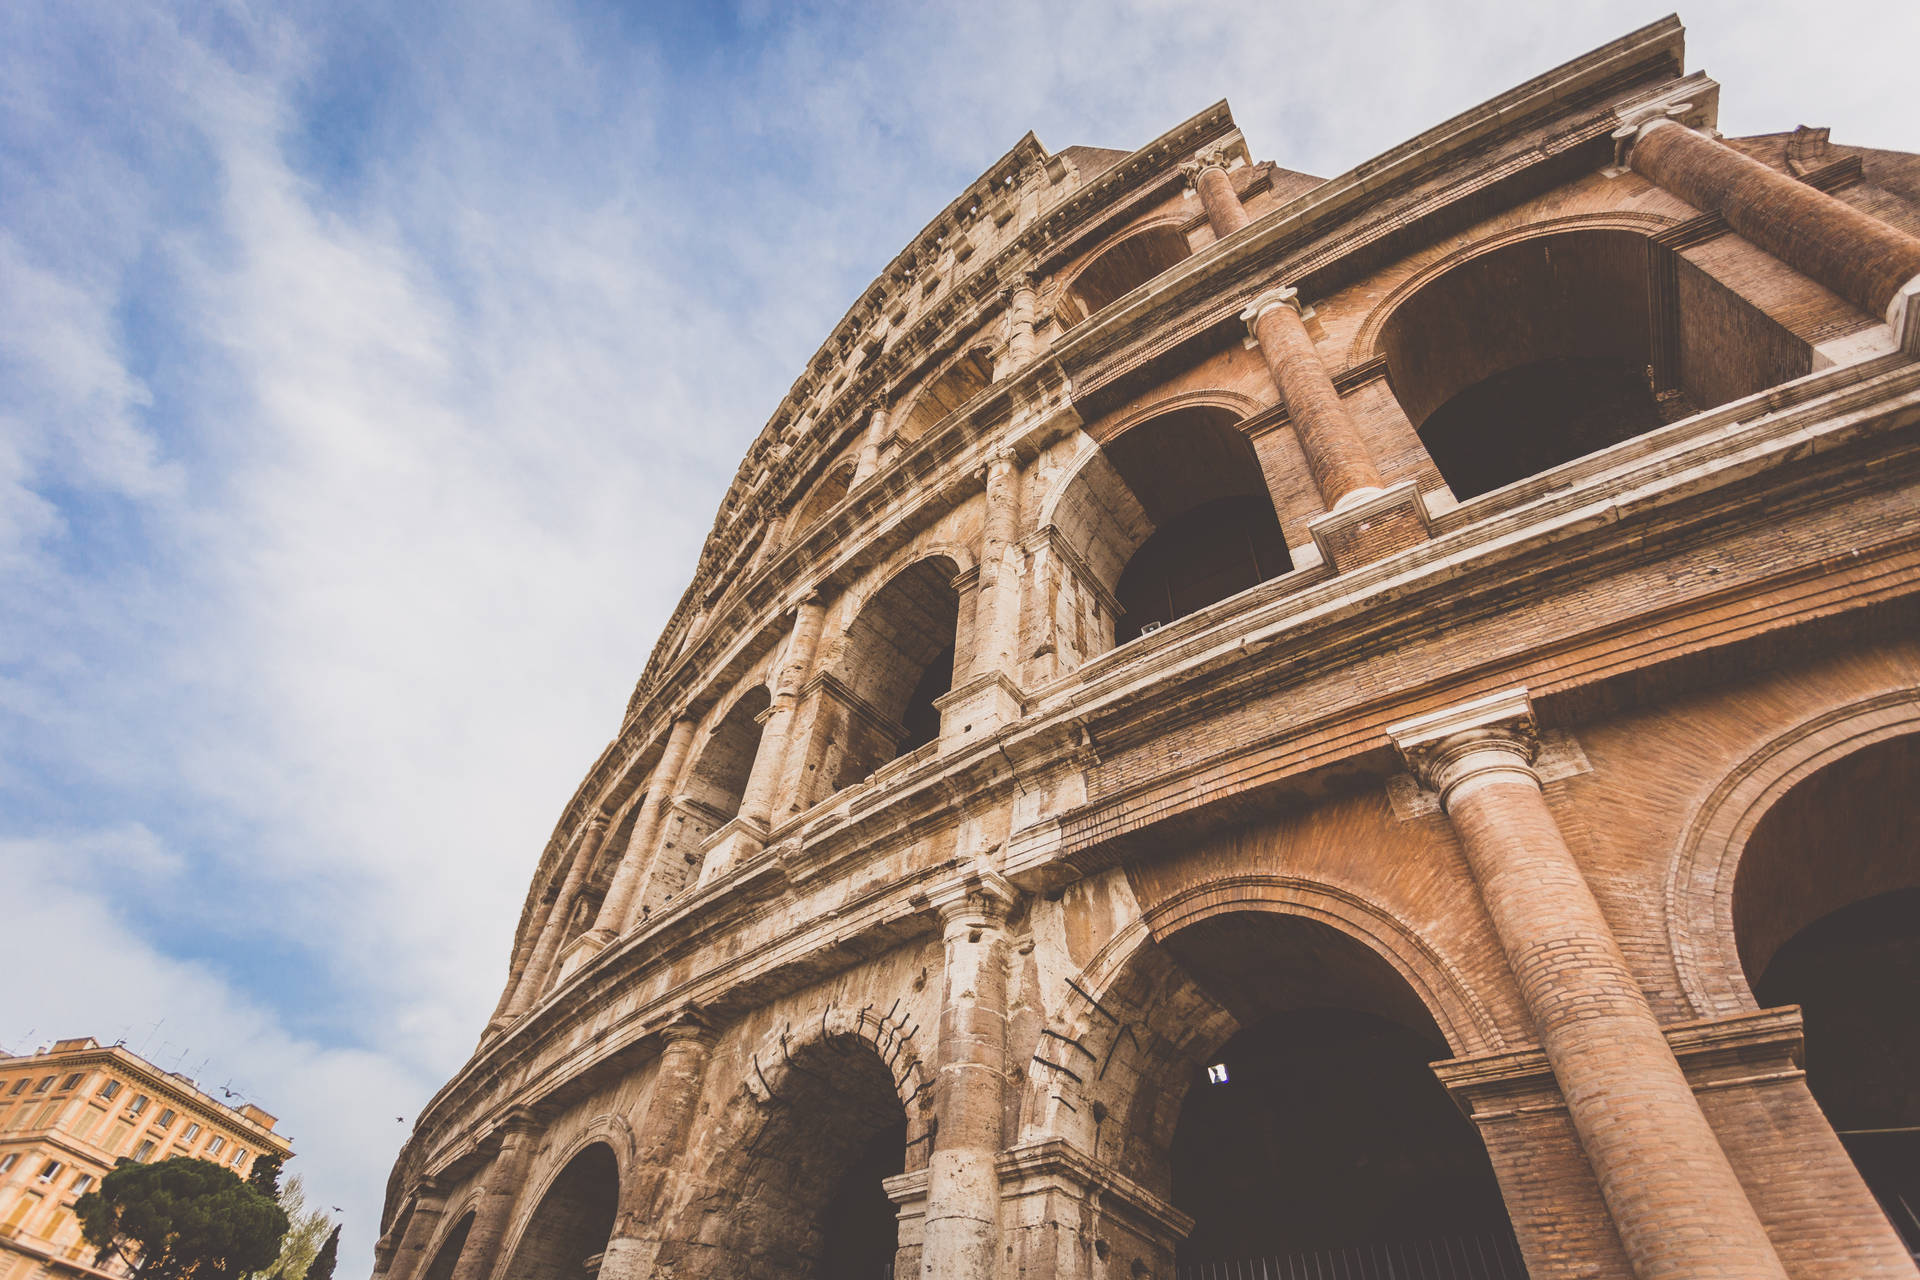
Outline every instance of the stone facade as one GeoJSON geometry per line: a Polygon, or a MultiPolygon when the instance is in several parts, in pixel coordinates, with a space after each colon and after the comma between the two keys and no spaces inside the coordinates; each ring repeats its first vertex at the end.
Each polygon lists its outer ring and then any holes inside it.
{"type": "Polygon", "coordinates": [[[1343,1275],[1590,1277],[1912,1277],[1920,1227],[1920,1103],[1904,1048],[1919,1048],[1920,685],[1920,160],[1834,145],[1823,130],[1732,140],[1714,130],[1720,87],[1686,68],[1672,19],[1626,35],[1327,182],[1253,160],[1223,103],[1132,154],[1020,142],[903,251],[836,327],[749,453],[613,742],[589,771],[538,863],[499,1007],[473,1057],[425,1109],[392,1174],[375,1274],[393,1280],[782,1276],[1209,1277],[1237,1258],[1343,1266],[1343,1275]]]}

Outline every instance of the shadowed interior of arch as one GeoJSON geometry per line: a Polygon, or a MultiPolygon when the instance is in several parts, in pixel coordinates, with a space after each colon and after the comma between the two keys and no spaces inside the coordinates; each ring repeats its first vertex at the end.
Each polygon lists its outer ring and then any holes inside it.
{"type": "Polygon", "coordinates": [[[590,1262],[605,1251],[614,1225],[619,1193],[618,1165],[612,1150],[603,1143],[594,1143],[575,1155],[549,1186],[526,1223],[509,1264],[503,1272],[504,1280],[549,1280],[589,1275],[590,1262]]]}
{"type": "MultiPolygon", "coordinates": [[[[1176,410],[1132,427],[1102,444],[1102,454],[1083,467],[1061,499],[1054,522],[1119,605],[1118,615],[1097,620],[1118,644],[1291,570],[1292,565],[1257,457],[1229,409],[1204,406],[1176,410]]],[[[1108,647],[1099,636],[1084,657],[1108,647]]]]}
{"type": "Polygon", "coordinates": [[[704,1183],[722,1190],[674,1232],[678,1242],[662,1256],[675,1276],[728,1277],[750,1275],[775,1280],[835,1280],[888,1275],[898,1246],[897,1218],[880,1180],[906,1170],[908,1125],[887,1067],[870,1043],[850,1036],[830,1036],[796,1048],[771,1103],[742,1099],[746,1122],[728,1148],[717,1153],[704,1183]]]}
{"type": "Polygon", "coordinates": [[[1811,349],[1792,334],[1683,258],[1634,231],[1591,228],[1530,238],[1473,257],[1424,284],[1394,310],[1378,338],[1394,393],[1456,497],[1464,500],[1810,371],[1811,349]]]}
{"type": "Polygon", "coordinates": [[[940,729],[936,699],[953,688],[960,600],[952,581],[959,568],[946,557],[934,557],[912,565],[892,578],[864,604],[850,627],[835,671],[831,698],[823,699],[817,769],[832,791],[857,782],[888,761],[935,740],[940,729]]]}
{"type": "Polygon", "coordinates": [[[439,1246],[430,1264],[422,1274],[423,1280],[451,1280],[456,1266],[475,1219],[475,1213],[469,1210],[447,1234],[439,1246]]]}
{"type": "Polygon", "coordinates": [[[1742,854],[1733,889],[1736,941],[1756,998],[1762,1007],[1800,1005],[1805,1023],[1805,1066],[1809,1088],[1908,1249],[1920,1254],[1920,1016],[1920,784],[1920,734],[1877,743],[1836,761],[1796,784],[1760,819],[1742,854]]]}
{"type": "Polygon", "coordinates": [[[1063,327],[1072,327],[1192,255],[1186,236],[1175,226],[1164,225],[1145,229],[1110,246],[1079,271],[1056,304],[1056,313],[1063,327]]]}
{"type": "Polygon", "coordinates": [[[905,411],[895,429],[898,439],[906,443],[916,440],[986,388],[993,381],[993,362],[984,348],[964,352],[928,383],[905,411]]]}
{"type": "MultiPolygon", "coordinates": [[[[1249,909],[1210,915],[1143,949],[1102,1000],[1130,1030],[1108,1049],[1099,1045],[1101,1089],[1092,1099],[1106,1116],[1094,1137],[1101,1158],[1194,1217],[1196,1226],[1177,1252],[1183,1267],[1291,1259],[1312,1269],[1307,1256],[1325,1250],[1418,1247],[1470,1238],[1483,1263],[1497,1257],[1510,1274],[1523,1275],[1499,1188],[1479,1134],[1454,1105],[1428,1065],[1452,1053],[1421,998],[1391,963],[1339,929],[1308,917],[1249,909]]],[[[1469,1280],[1499,1271],[1461,1270],[1469,1280]]]]}

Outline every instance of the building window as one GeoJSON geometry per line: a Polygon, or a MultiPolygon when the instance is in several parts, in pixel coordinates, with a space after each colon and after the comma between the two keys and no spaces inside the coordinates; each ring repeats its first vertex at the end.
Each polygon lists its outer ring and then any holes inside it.
{"type": "Polygon", "coordinates": [[[43,1183],[50,1183],[63,1167],[62,1162],[55,1160],[47,1160],[37,1180],[43,1183]]]}
{"type": "Polygon", "coordinates": [[[171,1126],[177,1115],[176,1111],[170,1108],[162,1111],[154,1124],[161,1129],[165,1129],[171,1126]]]}
{"type": "Polygon", "coordinates": [[[151,1140],[146,1140],[141,1142],[134,1152],[132,1157],[135,1161],[144,1162],[150,1157],[155,1148],[155,1143],[151,1140]]]}
{"type": "Polygon", "coordinates": [[[4,1158],[0,1158],[0,1174],[4,1174],[10,1171],[14,1167],[18,1160],[18,1153],[9,1153],[4,1158]]]}
{"type": "Polygon", "coordinates": [[[15,1083],[10,1095],[17,1095],[24,1091],[30,1082],[30,1077],[22,1077],[15,1083]]]}
{"type": "Polygon", "coordinates": [[[79,1072],[69,1073],[60,1086],[61,1091],[65,1091],[70,1090],[78,1086],[83,1077],[84,1073],[79,1072]]]}
{"type": "Polygon", "coordinates": [[[39,1081],[34,1090],[35,1094],[44,1093],[49,1089],[56,1077],[50,1074],[39,1081]]]}
{"type": "Polygon", "coordinates": [[[197,1123],[190,1123],[179,1139],[184,1143],[190,1143],[198,1136],[201,1130],[201,1126],[197,1123]]]}
{"type": "Polygon", "coordinates": [[[131,1115],[140,1115],[146,1110],[150,1100],[147,1095],[139,1094],[134,1097],[129,1104],[128,1110],[131,1115]]]}
{"type": "Polygon", "coordinates": [[[247,1157],[248,1153],[246,1149],[242,1147],[236,1148],[229,1162],[233,1166],[237,1167],[247,1157]]]}
{"type": "Polygon", "coordinates": [[[81,1194],[87,1192],[93,1183],[93,1175],[86,1173],[80,1173],[73,1180],[70,1189],[74,1194],[81,1194]]]}
{"type": "Polygon", "coordinates": [[[109,1100],[117,1097],[122,1088],[121,1082],[109,1079],[100,1091],[100,1096],[109,1100]]]}
{"type": "Polygon", "coordinates": [[[216,1156],[224,1149],[226,1140],[220,1136],[216,1135],[209,1142],[205,1152],[210,1156],[216,1156]]]}

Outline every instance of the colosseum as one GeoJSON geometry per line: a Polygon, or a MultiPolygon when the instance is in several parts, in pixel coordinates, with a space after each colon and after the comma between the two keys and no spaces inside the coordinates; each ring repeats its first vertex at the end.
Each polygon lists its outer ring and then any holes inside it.
{"type": "Polygon", "coordinates": [[[1671,17],[1625,36],[1326,181],[1256,159],[1223,102],[1131,153],[1021,139],[898,254],[839,322],[755,441],[610,744],[586,774],[537,862],[499,1005],[471,1058],[423,1110],[390,1178],[375,1274],[386,1280],[715,1278],[1512,1280],[1915,1277],[1920,1221],[1920,157],[1836,144],[1824,128],[1730,139],[1715,128],[1721,86],[1683,64],[1683,28],[1671,17]]]}

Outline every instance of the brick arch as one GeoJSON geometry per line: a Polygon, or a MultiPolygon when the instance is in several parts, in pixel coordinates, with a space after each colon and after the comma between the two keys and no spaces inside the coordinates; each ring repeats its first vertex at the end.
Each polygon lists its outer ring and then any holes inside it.
{"type": "MultiPolygon", "coordinates": [[[[1432,1020],[1455,1056],[1467,1056],[1508,1047],[1495,1019],[1461,974],[1412,927],[1380,906],[1346,889],[1298,877],[1258,873],[1214,879],[1157,903],[1110,940],[1070,982],[1068,999],[1050,1023],[1028,1068],[1021,1113],[1023,1141],[1063,1136],[1091,1153],[1107,1141],[1099,1129],[1111,1119],[1162,1139],[1171,1135],[1186,1071],[1238,1031],[1239,1021],[1183,975],[1159,943],[1202,921],[1231,913],[1272,913],[1310,920],[1352,939],[1389,965],[1432,1020]],[[1144,1104],[1159,1108],[1157,1114],[1128,1114],[1144,1104]]],[[[1152,1185],[1141,1152],[1122,1148],[1116,1156],[1128,1176],[1152,1185]]]]}
{"type": "Polygon", "coordinates": [[[1193,255],[1181,228],[1188,219],[1188,214],[1168,212],[1134,222],[1109,235],[1083,254],[1079,262],[1062,278],[1053,298],[1053,308],[1068,328],[1080,323],[1156,275],[1193,255]],[[1100,290],[1098,297],[1086,297],[1081,290],[1082,278],[1109,261],[1109,255],[1129,242],[1148,239],[1156,241],[1152,262],[1160,263],[1159,269],[1137,279],[1127,288],[1114,292],[1110,288],[1100,290]]]}
{"type": "Polygon", "coordinates": [[[1788,729],[1749,755],[1712,789],[1696,810],[1672,856],[1666,890],[1666,911],[1669,940],[1683,994],[1698,1017],[1722,1017],[1758,1009],[1740,955],[1735,925],[1734,890],[1740,862],[1761,819],[1798,784],[1826,768],[1868,747],[1920,732],[1920,689],[1901,689],[1837,707],[1788,729]]]}
{"type": "Polygon", "coordinates": [[[744,1052],[744,1079],[721,1098],[679,1195],[664,1212],[659,1272],[690,1280],[720,1280],[738,1275],[803,1273],[826,1204],[840,1179],[857,1166],[860,1151],[905,1129],[899,1159],[908,1168],[923,1168],[930,1143],[931,1083],[913,1046],[915,1028],[892,1003],[836,1006],[784,1022],[744,1052]]]}
{"type": "Polygon", "coordinates": [[[1417,292],[1460,265],[1494,251],[1524,241],[1580,230],[1616,230],[1636,232],[1650,238],[1679,223],[1677,218],[1663,214],[1626,211],[1605,211],[1562,216],[1499,232],[1453,250],[1418,270],[1382,297],[1365,316],[1348,348],[1348,367],[1363,364],[1384,353],[1380,346],[1383,332],[1394,313],[1417,292]]]}
{"type": "Polygon", "coordinates": [[[477,1186],[463,1198],[459,1207],[443,1215],[440,1228],[424,1254],[425,1263],[418,1273],[420,1280],[450,1280],[477,1214],[477,1206],[482,1194],[477,1186]]]}
{"type": "Polygon", "coordinates": [[[526,1235],[575,1161],[595,1146],[607,1149],[615,1165],[616,1181],[611,1199],[617,1207],[620,1187],[631,1176],[634,1160],[634,1134],[624,1118],[605,1112],[594,1117],[559,1147],[550,1141],[542,1147],[528,1176],[523,1179],[511,1226],[502,1241],[498,1256],[497,1274],[513,1276],[524,1245],[530,1244],[526,1235]]]}

